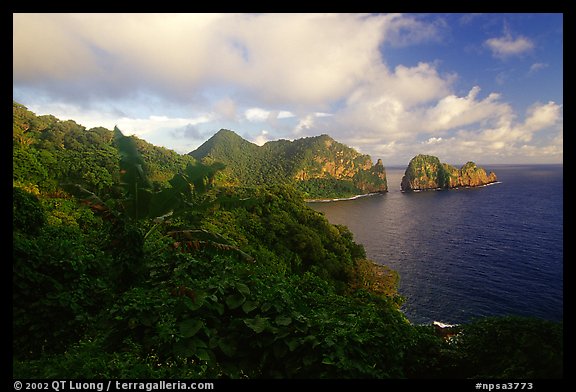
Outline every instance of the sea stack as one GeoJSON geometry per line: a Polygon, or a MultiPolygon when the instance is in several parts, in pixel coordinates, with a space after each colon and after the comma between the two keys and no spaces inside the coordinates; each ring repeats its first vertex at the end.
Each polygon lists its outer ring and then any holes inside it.
{"type": "Polygon", "coordinates": [[[491,171],[488,175],[483,168],[479,167],[473,162],[468,162],[459,169],[445,163],[441,163],[438,157],[420,154],[412,158],[406,170],[401,182],[401,188],[403,192],[427,190],[449,189],[461,187],[474,187],[486,185],[497,181],[497,175],[491,171]]]}

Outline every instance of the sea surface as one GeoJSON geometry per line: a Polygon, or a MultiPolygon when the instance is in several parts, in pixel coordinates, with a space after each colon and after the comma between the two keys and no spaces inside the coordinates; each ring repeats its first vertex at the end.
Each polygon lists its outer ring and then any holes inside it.
{"type": "Polygon", "coordinates": [[[514,315],[533,316],[556,321],[563,320],[563,165],[481,165],[488,171],[495,171],[500,182],[485,187],[406,193],[400,192],[400,184],[405,168],[386,167],[389,193],[345,201],[308,203],[311,208],[323,212],[331,223],[347,225],[353,233],[356,242],[363,244],[370,259],[395,269],[400,275],[399,293],[406,298],[402,310],[411,322],[419,324],[437,321],[452,324],[466,322],[476,317],[495,315],[514,315]]]}

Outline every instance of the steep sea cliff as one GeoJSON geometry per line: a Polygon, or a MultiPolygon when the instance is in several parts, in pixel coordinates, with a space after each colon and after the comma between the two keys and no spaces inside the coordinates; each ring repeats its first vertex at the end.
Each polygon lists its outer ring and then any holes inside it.
{"type": "Polygon", "coordinates": [[[459,169],[446,163],[441,163],[438,157],[420,154],[414,157],[410,162],[401,181],[401,188],[403,192],[427,190],[448,189],[463,187],[474,187],[481,186],[497,182],[497,177],[494,172],[486,173],[485,169],[479,167],[473,162],[468,162],[459,169]]]}

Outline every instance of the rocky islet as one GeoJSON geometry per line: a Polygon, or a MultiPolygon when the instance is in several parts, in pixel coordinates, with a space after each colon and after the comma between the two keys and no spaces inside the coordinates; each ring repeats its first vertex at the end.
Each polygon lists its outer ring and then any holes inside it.
{"type": "Polygon", "coordinates": [[[470,161],[465,164],[459,169],[451,165],[445,163],[441,163],[437,156],[419,154],[412,159],[407,167],[401,182],[401,190],[405,192],[429,190],[452,189],[462,187],[475,187],[487,185],[498,181],[495,172],[486,173],[485,169],[478,167],[475,163],[470,161]]]}

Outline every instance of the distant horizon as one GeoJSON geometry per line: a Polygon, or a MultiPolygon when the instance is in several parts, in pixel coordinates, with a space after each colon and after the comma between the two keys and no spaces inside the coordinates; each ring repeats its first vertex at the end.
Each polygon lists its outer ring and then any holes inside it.
{"type": "MultiPolygon", "coordinates": [[[[295,141],[299,139],[315,137],[323,135],[327,135],[337,142],[344,144],[362,154],[369,155],[374,165],[381,158],[385,168],[405,168],[413,157],[419,154],[430,155],[438,157],[442,163],[446,163],[459,168],[467,162],[471,161],[482,167],[486,166],[507,165],[521,165],[525,166],[534,165],[563,165],[563,162],[510,162],[488,163],[477,161],[471,158],[460,163],[453,163],[443,160],[442,156],[424,152],[418,152],[411,157],[407,159],[405,163],[395,163],[387,164],[383,158],[362,152],[355,147],[349,146],[326,132],[315,135],[302,136],[294,139],[280,138],[272,140],[267,140],[265,144],[259,145],[247,139],[237,130],[225,128],[220,128],[207,137],[194,149],[187,152],[180,152],[172,148],[156,144],[149,141],[145,138],[136,134],[131,134],[151,144],[171,150],[181,155],[186,155],[194,151],[223,129],[234,133],[246,141],[260,147],[269,142],[275,142],[281,140],[295,141]]],[[[71,118],[67,119],[57,118],[61,121],[73,121],[89,130],[92,128],[104,127],[100,125],[88,127],[71,118]]],[[[38,114],[34,112],[37,116],[46,115],[51,115],[51,113],[38,114]]],[[[109,128],[104,126],[105,129],[113,130],[114,126],[109,128]]],[[[124,129],[118,128],[124,133],[124,129]]],[[[19,104],[23,104],[14,100],[19,104]]]]}
{"type": "MultiPolygon", "coordinates": [[[[444,161],[441,156],[433,153],[423,152],[417,152],[407,159],[406,163],[392,163],[387,165],[385,159],[362,151],[358,148],[347,144],[331,135],[329,132],[323,132],[316,134],[311,134],[290,139],[285,137],[280,137],[276,139],[270,139],[262,144],[258,144],[254,141],[248,139],[238,130],[226,128],[220,128],[209,135],[207,133],[205,139],[199,142],[199,144],[192,150],[185,152],[180,151],[176,148],[155,143],[149,140],[143,135],[136,133],[129,133],[119,127],[122,132],[129,136],[136,136],[141,139],[156,146],[163,147],[182,155],[186,155],[194,151],[220,131],[223,129],[232,131],[246,141],[260,147],[269,142],[273,142],[281,140],[285,140],[292,141],[300,139],[320,136],[324,134],[329,136],[336,141],[353,148],[361,154],[369,155],[374,163],[381,158],[385,167],[395,167],[406,166],[413,157],[419,154],[432,155],[437,156],[441,162],[460,167],[468,161],[474,161],[478,166],[491,165],[563,165],[563,161],[559,162],[531,162],[527,161],[521,162],[503,162],[485,163],[471,159],[466,160],[461,163],[456,164],[444,161]]],[[[71,120],[84,127],[88,130],[92,128],[101,127],[112,130],[116,125],[109,127],[101,125],[97,125],[89,127],[71,118],[66,119],[55,116],[62,121],[66,121],[71,120]]],[[[37,113],[29,108],[27,109],[39,116],[44,115],[54,115],[51,113],[37,113]]],[[[19,103],[27,107],[24,103],[18,102],[19,103]]]]}
{"type": "MultiPolygon", "coordinates": [[[[396,168],[405,167],[408,165],[410,159],[419,154],[429,155],[433,155],[439,158],[442,163],[446,163],[459,168],[469,161],[475,162],[478,166],[486,166],[490,165],[494,166],[499,165],[517,165],[521,166],[538,165],[563,165],[563,162],[557,163],[512,163],[508,162],[494,163],[485,163],[471,159],[468,160],[461,163],[452,163],[444,161],[441,156],[420,152],[411,157],[405,164],[399,163],[386,165],[384,159],[367,154],[364,154],[370,156],[371,160],[375,163],[380,159],[382,159],[384,167],[396,168]]],[[[201,146],[215,135],[222,130],[227,130],[232,132],[239,136],[246,141],[260,147],[267,143],[285,140],[292,142],[299,139],[317,137],[324,135],[328,136],[337,142],[345,144],[333,137],[328,133],[323,133],[316,135],[303,136],[303,137],[292,139],[281,138],[267,141],[263,145],[258,145],[245,138],[235,130],[225,128],[221,128],[214,133],[198,146],[198,148],[201,146]]],[[[188,154],[196,150],[195,149],[182,155],[188,154]]],[[[362,154],[362,152],[355,149],[357,151],[362,154]]]]}
{"type": "Polygon", "coordinates": [[[300,138],[325,133],[362,153],[398,165],[420,152],[440,157],[444,161],[489,161],[501,163],[563,163],[563,13],[377,13],[373,14],[335,13],[228,13],[216,14],[194,13],[49,13],[13,13],[13,98],[37,114],[51,114],[63,120],[71,119],[88,128],[99,126],[111,129],[116,123],[128,136],[133,134],[153,144],[184,154],[194,150],[219,128],[235,130],[245,139],[259,145],[269,140],[300,138]]]}

